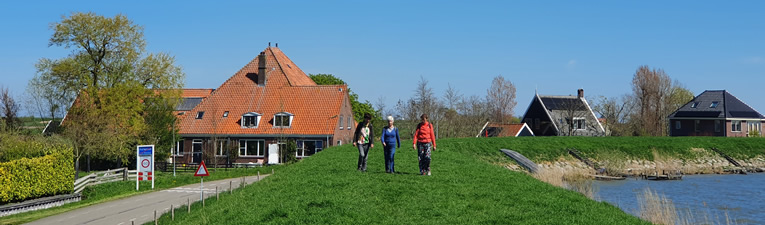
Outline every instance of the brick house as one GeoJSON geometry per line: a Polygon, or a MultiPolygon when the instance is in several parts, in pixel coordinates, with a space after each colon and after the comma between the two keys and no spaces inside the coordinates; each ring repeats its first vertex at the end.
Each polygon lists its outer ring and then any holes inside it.
{"type": "Polygon", "coordinates": [[[295,140],[298,148],[293,154],[298,158],[308,157],[329,146],[350,142],[352,138],[355,121],[352,114],[347,85],[317,85],[278,48],[269,46],[255,58],[216,89],[184,89],[182,104],[177,108],[179,133],[180,139],[174,152],[177,163],[197,163],[205,158],[207,165],[212,165],[210,152],[214,152],[218,163],[227,163],[226,149],[237,149],[239,157],[233,163],[275,163],[273,154],[278,152],[278,148],[284,147],[284,140],[295,140]]]}
{"type": "Polygon", "coordinates": [[[668,116],[670,136],[719,136],[734,137],[763,136],[762,131],[762,123],[765,122],[765,117],[742,101],[725,90],[706,90],[668,116]]]}

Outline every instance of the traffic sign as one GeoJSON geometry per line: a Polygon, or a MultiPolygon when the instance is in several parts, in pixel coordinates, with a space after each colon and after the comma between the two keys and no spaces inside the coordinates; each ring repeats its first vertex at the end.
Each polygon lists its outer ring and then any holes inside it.
{"type": "Polygon", "coordinates": [[[154,176],[155,174],[153,162],[154,162],[154,145],[138,145],[136,153],[136,167],[137,173],[136,186],[136,190],[139,190],[139,181],[150,180],[152,181],[152,190],[154,187],[154,176]]]}
{"type": "Polygon", "coordinates": [[[202,161],[199,166],[194,175],[195,176],[209,176],[209,173],[204,162],[205,161],[202,161]]]}

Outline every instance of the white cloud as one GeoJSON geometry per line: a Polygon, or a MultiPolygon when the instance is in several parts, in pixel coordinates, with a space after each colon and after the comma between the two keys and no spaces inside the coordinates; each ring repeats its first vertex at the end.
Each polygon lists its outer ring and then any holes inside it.
{"type": "Polygon", "coordinates": [[[566,65],[566,68],[570,68],[569,69],[574,67],[575,65],[576,67],[577,61],[578,60],[572,59],[571,60],[570,59],[566,65]]]}

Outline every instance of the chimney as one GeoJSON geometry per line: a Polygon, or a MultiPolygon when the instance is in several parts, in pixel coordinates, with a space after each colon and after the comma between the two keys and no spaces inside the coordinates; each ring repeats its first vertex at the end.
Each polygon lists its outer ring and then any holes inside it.
{"type": "Polygon", "coordinates": [[[261,52],[259,56],[258,70],[258,76],[257,74],[258,80],[257,82],[259,86],[265,86],[266,80],[266,57],[265,52],[261,52]]]}
{"type": "Polygon", "coordinates": [[[577,94],[578,98],[583,98],[584,96],[584,90],[582,89],[578,89],[577,94]]]}

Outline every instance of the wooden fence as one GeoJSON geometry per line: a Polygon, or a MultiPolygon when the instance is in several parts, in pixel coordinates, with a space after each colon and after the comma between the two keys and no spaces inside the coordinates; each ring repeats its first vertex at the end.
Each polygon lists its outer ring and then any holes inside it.
{"type": "Polygon", "coordinates": [[[105,183],[117,181],[125,181],[131,178],[136,177],[135,171],[131,171],[126,168],[118,168],[120,169],[115,169],[93,173],[78,179],[74,182],[74,193],[81,193],[84,188],[88,186],[105,183]]]}

